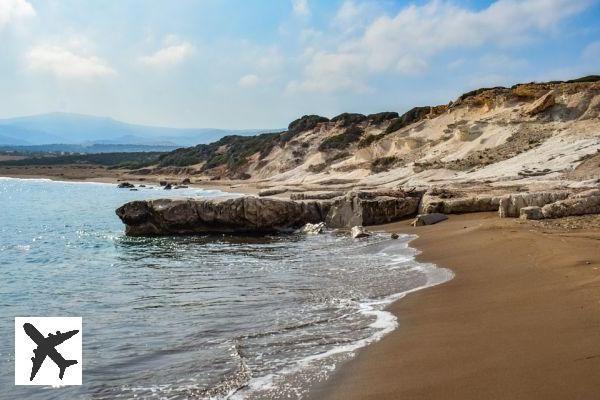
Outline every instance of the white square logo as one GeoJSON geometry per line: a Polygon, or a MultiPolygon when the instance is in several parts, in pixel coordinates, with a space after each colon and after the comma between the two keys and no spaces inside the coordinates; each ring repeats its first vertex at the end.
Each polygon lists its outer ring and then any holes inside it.
{"type": "Polygon", "coordinates": [[[82,317],[15,317],[15,385],[46,385],[51,386],[82,385],[82,317]]]}

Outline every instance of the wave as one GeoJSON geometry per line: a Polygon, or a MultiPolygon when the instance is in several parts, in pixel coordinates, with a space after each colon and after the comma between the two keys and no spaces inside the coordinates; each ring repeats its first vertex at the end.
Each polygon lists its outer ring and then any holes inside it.
{"type": "MultiPolygon", "coordinates": [[[[342,354],[354,356],[356,351],[380,340],[399,326],[396,316],[386,309],[389,305],[411,293],[425,289],[451,280],[455,276],[451,270],[438,267],[434,264],[416,262],[416,255],[421,254],[418,250],[411,248],[414,252],[411,259],[416,264],[412,267],[423,273],[427,278],[426,284],[378,299],[364,299],[356,304],[359,312],[366,317],[375,317],[375,321],[368,326],[377,330],[369,337],[336,346],[324,352],[307,356],[299,360],[292,366],[284,368],[277,372],[252,378],[242,386],[226,395],[223,399],[234,400],[243,400],[259,393],[274,389],[278,386],[278,381],[282,381],[288,376],[294,375],[316,363],[342,354]]],[[[312,323],[298,325],[284,328],[287,330],[296,329],[309,325],[329,322],[332,320],[319,320],[312,323]]],[[[408,261],[406,255],[400,255],[391,260],[390,266],[399,263],[404,263],[408,261]]],[[[403,248],[407,248],[410,241],[416,239],[417,235],[402,235],[406,238],[411,238],[404,243],[399,243],[403,248]]],[[[335,364],[327,366],[328,372],[336,368],[335,364]]],[[[254,335],[268,335],[274,332],[268,332],[254,335]]]]}

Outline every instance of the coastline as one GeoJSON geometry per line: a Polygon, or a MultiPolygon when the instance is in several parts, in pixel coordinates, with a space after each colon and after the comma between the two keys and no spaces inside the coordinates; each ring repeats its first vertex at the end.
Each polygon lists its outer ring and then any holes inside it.
{"type": "MultiPolygon", "coordinates": [[[[436,225],[414,228],[404,221],[368,228],[373,231],[395,232],[416,235],[409,245],[418,250],[417,260],[450,269],[456,274],[450,281],[410,293],[394,302],[386,309],[396,316],[399,326],[377,342],[361,348],[355,358],[339,366],[332,377],[310,389],[310,399],[417,399],[542,398],[546,399],[593,398],[600,396],[600,384],[594,371],[600,370],[600,233],[600,217],[594,216],[541,222],[525,221],[513,218],[501,219],[494,213],[451,215],[449,220],[436,225]]],[[[23,179],[48,179],[71,182],[91,182],[116,184],[116,178],[76,179],[34,175],[17,177],[23,179]]],[[[191,188],[224,190],[223,185],[190,184],[191,188]]],[[[150,180],[127,179],[131,182],[149,184],[150,180]]],[[[238,187],[237,191],[251,192],[238,187]]]]}
{"type": "MultiPolygon", "coordinates": [[[[173,176],[130,176],[118,170],[108,170],[105,168],[88,166],[84,167],[79,167],[67,166],[48,169],[48,166],[24,167],[0,167],[0,177],[20,179],[44,179],[63,182],[99,183],[112,184],[116,185],[122,181],[126,181],[136,185],[143,184],[147,185],[158,186],[159,180],[164,180],[172,182],[179,182],[184,178],[173,176]]],[[[227,193],[256,195],[259,191],[258,185],[254,182],[249,183],[245,181],[224,181],[204,181],[185,184],[191,188],[195,188],[209,190],[219,190],[227,193]]]]}
{"type": "Polygon", "coordinates": [[[404,221],[370,228],[419,235],[410,245],[421,251],[416,260],[452,269],[456,276],[451,281],[406,295],[388,308],[398,319],[399,327],[380,341],[360,350],[355,358],[340,366],[330,379],[312,389],[309,399],[496,399],[533,399],[597,398],[600,394],[600,382],[595,371],[600,369],[600,220],[595,218],[578,218],[546,224],[528,222],[517,219],[499,219],[495,213],[453,215],[448,222],[413,229],[404,221]]]}

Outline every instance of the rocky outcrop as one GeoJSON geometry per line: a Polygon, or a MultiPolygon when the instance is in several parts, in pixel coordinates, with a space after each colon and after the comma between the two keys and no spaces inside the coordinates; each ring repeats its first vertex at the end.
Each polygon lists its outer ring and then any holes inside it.
{"type": "Polygon", "coordinates": [[[595,189],[589,191],[574,195],[564,200],[559,201],[543,206],[541,210],[543,218],[560,218],[570,216],[578,216],[592,214],[600,214],[600,190],[595,189]]]}
{"type": "Polygon", "coordinates": [[[520,209],[520,214],[519,218],[522,219],[534,220],[538,220],[543,218],[543,213],[542,215],[541,207],[537,206],[530,206],[528,207],[524,207],[520,209]]]}
{"type": "Polygon", "coordinates": [[[300,229],[300,233],[309,234],[319,234],[323,233],[325,229],[325,225],[324,222],[320,222],[315,224],[311,223],[306,224],[300,229]]]}
{"type": "Polygon", "coordinates": [[[430,214],[424,214],[418,215],[415,219],[411,224],[415,227],[435,224],[448,219],[447,215],[439,213],[434,213],[430,214]]]}
{"type": "Polygon", "coordinates": [[[117,187],[120,188],[130,188],[130,189],[135,187],[134,185],[128,182],[120,182],[117,187]]]}
{"type": "Polygon", "coordinates": [[[542,112],[555,105],[556,104],[555,100],[555,96],[553,91],[546,94],[537,100],[526,110],[526,115],[533,116],[542,112]]]}
{"type": "Polygon", "coordinates": [[[335,228],[375,225],[391,222],[416,213],[420,200],[419,196],[410,196],[401,191],[384,191],[380,192],[348,192],[344,197],[334,199],[325,220],[327,226],[335,228]]]}
{"type": "Polygon", "coordinates": [[[369,232],[362,226],[355,226],[351,228],[351,234],[352,238],[360,238],[367,237],[371,236],[370,232],[369,232]]]}
{"type": "Polygon", "coordinates": [[[454,214],[497,211],[500,203],[501,197],[497,196],[488,196],[484,195],[468,197],[448,198],[443,198],[448,196],[441,193],[437,190],[429,190],[423,197],[419,206],[419,214],[429,214],[433,213],[454,214]]]}
{"type": "Polygon", "coordinates": [[[130,202],[116,210],[117,215],[126,225],[126,234],[133,236],[187,234],[228,233],[266,233],[293,230],[305,225],[304,231],[320,231],[326,226],[334,228],[349,228],[353,226],[373,225],[387,223],[416,213],[420,198],[418,194],[408,194],[400,190],[385,190],[376,192],[349,192],[346,196],[330,201],[298,201],[252,197],[242,197],[231,199],[166,199],[130,202]]]}
{"type": "Polygon", "coordinates": [[[141,236],[187,234],[228,233],[245,233],[254,234],[287,231],[300,227],[307,223],[320,223],[328,212],[328,204],[324,202],[297,202],[273,199],[260,199],[256,197],[240,197],[231,199],[165,199],[146,201],[135,201],[127,203],[116,210],[117,215],[126,225],[126,234],[132,236],[141,236]]]}
{"type": "Polygon", "coordinates": [[[500,218],[513,217],[520,217],[520,210],[525,207],[535,206],[540,207],[561,200],[565,199],[569,196],[569,192],[561,191],[555,192],[545,192],[523,193],[511,194],[501,198],[498,210],[500,218]]]}

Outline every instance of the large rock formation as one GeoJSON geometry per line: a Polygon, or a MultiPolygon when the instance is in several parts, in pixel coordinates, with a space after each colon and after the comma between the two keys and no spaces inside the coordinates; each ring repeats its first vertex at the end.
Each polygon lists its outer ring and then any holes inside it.
{"type": "Polygon", "coordinates": [[[135,201],[127,203],[116,210],[117,215],[126,225],[126,234],[132,236],[170,235],[177,234],[234,233],[265,233],[285,231],[297,228],[307,223],[316,223],[323,221],[328,210],[328,203],[322,202],[297,202],[273,199],[261,199],[254,197],[241,197],[230,199],[165,199],[146,201],[135,201]]]}
{"type": "Polygon", "coordinates": [[[551,91],[540,98],[533,103],[526,111],[529,116],[533,116],[542,112],[555,105],[556,104],[555,99],[554,91],[551,91]]]}
{"type": "Polygon", "coordinates": [[[335,228],[375,225],[391,222],[416,213],[420,199],[419,195],[410,196],[403,192],[390,190],[391,191],[371,192],[348,192],[345,197],[334,199],[325,220],[327,226],[335,228]]]}
{"type": "Polygon", "coordinates": [[[330,201],[298,201],[252,197],[242,197],[231,199],[166,199],[129,202],[116,210],[117,215],[126,225],[126,233],[131,236],[171,235],[176,234],[236,233],[267,233],[292,230],[307,224],[315,224],[323,222],[329,227],[338,228],[350,228],[357,225],[372,225],[390,222],[416,213],[419,202],[419,196],[395,190],[376,192],[349,192],[346,196],[330,201]]]}
{"type": "Polygon", "coordinates": [[[557,191],[555,192],[545,192],[523,193],[510,194],[501,198],[498,210],[500,218],[511,217],[520,217],[520,210],[525,207],[535,206],[540,207],[569,197],[569,192],[561,191],[557,191]]]}

